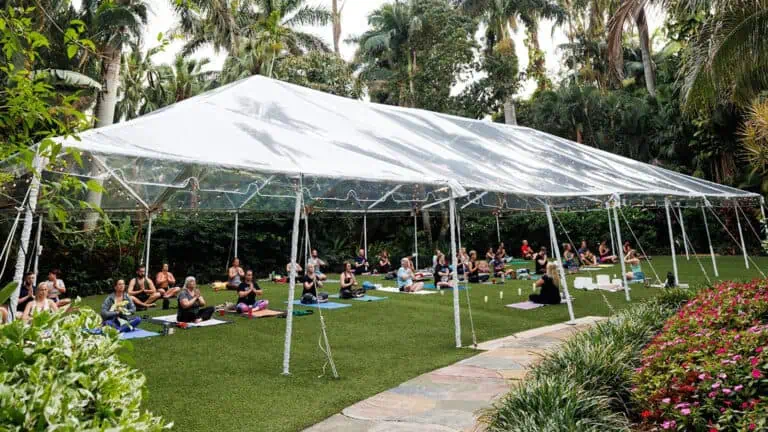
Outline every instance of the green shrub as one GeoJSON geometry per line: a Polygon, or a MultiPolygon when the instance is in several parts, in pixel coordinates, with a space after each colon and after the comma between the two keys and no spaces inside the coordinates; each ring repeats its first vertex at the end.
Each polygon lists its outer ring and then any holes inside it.
{"type": "Polygon", "coordinates": [[[88,308],[74,313],[37,314],[29,326],[17,321],[0,327],[0,431],[62,430],[69,431],[92,430],[118,430],[157,431],[169,428],[161,419],[141,409],[145,380],[144,376],[134,369],[125,365],[117,356],[122,346],[114,329],[105,329],[105,335],[91,335],[83,330],[101,326],[101,318],[88,308]]]}
{"type": "Polygon", "coordinates": [[[665,323],[663,331],[651,342],[643,353],[642,363],[633,378],[635,386],[634,398],[640,407],[635,414],[645,427],[672,430],[765,430],[768,425],[768,379],[768,360],[765,355],[768,350],[768,281],[763,280],[741,284],[726,282],[702,292],[665,323]]]}

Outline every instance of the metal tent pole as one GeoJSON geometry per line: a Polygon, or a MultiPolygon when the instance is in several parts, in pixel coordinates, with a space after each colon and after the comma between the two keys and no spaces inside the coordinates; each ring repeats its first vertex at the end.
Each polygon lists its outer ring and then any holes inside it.
{"type": "MultiPolygon", "coordinates": [[[[558,269],[560,276],[560,281],[563,288],[566,299],[567,306],[570,319],[570,322],[573,323],[575,319],[571,298],[569,294],[565,271],[562,264],[561,254],[560,253],[559,248],[555,248],[554,252],[558,269]]],[[[549,228],[550,236],[553,242],[557,243],[555,227],[553,221],[551,209],[549,204],[546,204],[545,206],[549,228]]]]}
{"type": "Polygon", "coordinates": [[[622,247],[622,245],[616,245],[615,238],[613,229],[613,225],[610,207],[607,204],[606,207],[608,218],[609,231],[611,243],[613,250],[614,255],[619,256],[617,257],[622,257],[623,249],[620,251],[619,247],[622,247]]]}
{"type": "Polygon", "coordinates": [[[739,236],[743,253],[745,264],[746,269],[749,269],[749,265],[748,254],[745,246],[745,242],[741,225],[740,221],[738,205],[734,200],[734,208],[736,215],[737,225],[739,232],[739,236]]]}
{"type": "Polygon", "coordinates": [[[417,225],[417,213],[414,209],[414,252],[415,266],[415,270],[417,270],[421,267],[419,267],[418,244],[417,225]]]}
{"type": "MultiPolygon", "coordinates": [[[[621,265],[622,277],[624,288],[626,300],[629,301],[631,300],[630,296],[629,287],[627,276],[625,257],[622,250],[622,254],[619,255],[621,265]]],[[[614,226],[616,233],[616,238],[621,245],[622,241],[620,220],[619,222],[617,207],[621,204],[618,199],[613,206],[614,226]]]]}
{"type": "Polygon", "coordinates": [[[452,269],[453,289],[452,287],[453,295],[454,316],[455,330],[455,340],[456,348],[462,347],[460,317],[459,298],[458,275],[457,266],[458,268],[456,237],[456,215],[455,200],[452,193],[449,202],[449,216],[451,228],[451,248],[453,271],[452,269]]]}
{"type": "Polygon", "coordinates": [[[364,252],[364,256],[367,262],[368,257],[367,236],[367,213],[364,213],[363,220],[363,238],[364,252]]]}
{"type": "Polygon", "coordinates": [[[33,161],[33,176],[30,183],[29,198],[25,213],[23,226],[21,234],[14,274],[13,281],[17,283],[16,288],[10,298],[9,317],[13,321],[16,312],[20,290],[22,285],[25,268],[26,258],[26,250],[28,248],[33,226],[33,219],[36,208],[41,182],[42,169],[47,162],[42,156],[36,155],[33,161]]]}
{"type": "Polygon", "coordinates": [[[39,259],[42,253],[41,238],[42,232],[42,228],[44,216],[42,213],[39,217],[37,233],[36,234],[35,249],[34,251],[35,255],[33,267],[33,272],[34,276],[33,287],[37,285],[37,274],[39,270],[39,259]]]}
{"type": "Polygon", "coordinates": [[[766,222],[765,207],[765,199],[761,195],[760,200],[760,207],[762,219],[761,220],[761,226],[763,229],[762,235],[766,235],[766,226],[767,220],[766,222]]]}
{"type": "Polygon", "coordinates": [[[288,299],[286,317],[286,329],[284,345],[283,368],[283,375],[290,375],[290,361],[292,332],[293,310],[293,304],[295,292],[296,280],[296,264],[298,248],[299,227],[302,201],[302,188],[300,181],[296,192],[293,228],[291,239],[291,267],[289,281],[288,299]]]}
{"type": "Polygon", "coordinates": [[[239,230],[239,212],[235,212],[234,241],[234,257],[239,257],[238,252],[239,230]]]}
{"type": "Polygon", "coordinates": [[[678,205],[679,220],[683,237],[684,250],[686,255],[686,259],[690,261],[690,256],[689,251],[687,234],[685,228],[683,217],[683,214],[682,207],[678,205]]]}
{"type": "Polygon", "coordinates": [[[497,234],[497,240],[500,245],[501,242],[500,225],[499,218],[498,214],[495,215],[497,234]]]}
{"type": "Polygon", "coordinates": [[[150,251],[151,243],[152,227],[153,215],[149,212],[149,219],[147,232],[146,245],[146,250],[145,263],[146,274],[150,274],[149,270],[150,260],[150,251]]]}
{"type": "Polygon", "coordinates": [[[704,220],[704,224],[708,242],[712,263],[714,275],[715,277],[719,277],[719,274],[717,266],[716,259],[711,239],[710,230],[709,232],[707,217],[706,213],[706,209],[703,205],[702,210],[702,215],[704,220]]]}
{"type": "Polygon", "coordinates": [[[677,265],[675,247],[674,243],[673,230],[671,222],[670,206],[670,202],[668,198],[665,198],[665,206],[666,216],[670,241],[672,261],[673,263],[673,271],[675,279],[675,285],[679,284],[678,266],[677,265]]]}

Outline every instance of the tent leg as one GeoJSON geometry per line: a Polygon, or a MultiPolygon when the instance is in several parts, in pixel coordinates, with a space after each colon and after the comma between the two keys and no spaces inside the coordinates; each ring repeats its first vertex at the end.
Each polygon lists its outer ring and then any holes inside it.
{"type": "Polygon", "coordinates": [[[367,215],[368,214],[364,213],[363,220],[363,240],[364,252],[364,256],[367,261],[368,258],[367,235],[367,215]]]}
{"type": "Polygon", "coordinates": [[[496,222],[497,238],[498,243],[500,244],[501,242],[500,225],[498,213],[495,217],[496,222]]]}
{"type": "Polygon", "coordinates": [[[24,219],[24,224],[22,229],[15,267],[15,271],[13,281],[17,283],[17,286],[10,298],[9,317],[12,321],[15,315],[21,286],[22,286],[26,260],[26,251],[28,248],[33,226],[33,218],[36,208],[41,181],[42,169],[47,162],[43,157],[37,155],[33,162],[34,174],[30,184],[29,200],[26,209],[24,219]]]}
{"type": "MultiPolygon", "coordinates": [[[[631,300],[630,296],[628,280],[627,279],[627,274],[625,258],[622,253],[619,257],[621,265],[622,277],[624,288],[626,300],[629,301],[631,300]]],[[[622,242],[621,233],[621,227],[618,215],[617,206],[620,205],[617,201],[613,206],[614,226],[616,233],[616,238],[619,244],[623,243],[622,242]]]]}
{"type": "Polygon", "coordinates": [[[234,257],[238,257],[238,253],[239,231],[239,213],[237,212],[235,213],[234,232],[234,257]]]}
{"type": "Polygon", "coordinates": [[[613,249],[615,255],[621,258],[622,257],[622,253],[618,247],[621,246],[616,244],[615,239],[613,228],[613,224],[612,219],[610,207],[606,206],[608,217],[609,235],[610,233],[611,246],[613,249]]]}
{"type": "Polygon", "coordinates": [[[290,375],[290,361],[292,332],[293,310],[293,304],[295,292],[296,280],[296,264],[298,249],[298,240],[300,217],[300,213],[302,202],[302,188],[300,184],[296,192],[294,218],[292,235],[291,240],[291,269],[289,279],[288,301],[287,306],[285,342],[284,343],[283,370],[283,375],[290,375]]]}
{"type": "Polygon", "coordinates": [[[681,229],[683,237],[684,250],[686,255],[686,259],[690,261],[690,256],[689,251],[687,234],[685,228],[684,224],[682,207],[678,206],[678,210],[681,229]]]}
{"type": "Polygon", "coordinates": [[[418,212],[414,211],[414,252],[415,266],[415,270],[418,270],[420,268],[419,265],[418,243],[417,224],[417,213],[418,212]]]}
{"type": "Polygon", "coordinates": [[[675,279],[675,285],[679,284],[679,279],[675,248],[674,242],[673,231],[671,220],[670,207],[670,203],[668,197],[665,200],[665,206],[666,216],[670,241],[672,261],[673,263],[673,272],[675,279]]]}
{"type": "Polygon", "coordinates": [[[150,212],[149,217],[146,242],[146,251],[145,262],[146,274],[150,274],[149,270],[150,260],[150,254],[151,240],[152,230],[153,216],[150,212]]]}
{"type": "MultiPolygon", "coordinates": [[[[566,302],[571,324],[575,321],[574,313],[571,298],[569,294],[565,271],[563,267],[561,256],[559,248],[555,248],[554,252],[558,269],[560,276],[560,281],[566,298],[566,302]]],[[[555,227],[553,221],[551,209],[548,203],[545,205],[550,235],[553,243],[557,243],[555,227]]]]}
{"type": "Polygon", "coordinates": [[[745,264],[746,269],[750,269],[749,268],[748,254],[745,246],[745,242],[741,225],[740,221],[738,205],[734,200],[734,209],[736,214],[737,226],[739,231],[739,235],[741,246],[743,253],[745,264]]]}
{"type": "Polygon", "coordinates": [[[38,223],[38,227],[36,235],[35,247],[34,251],[35,255],[33,267],[33,272],[34,276],[33,287],[37,285],[37,274],[39,270],[39,259],[42,253],[41,238],[44,215],[40,214],[38,223]]]}
{"type": "Polygon", "coordinates": [[[455,340],[456,348],[462,348],[459,301],[458,274],[457,270],[458,266],[456,240],[456,215],[455,200],[452,194],[449,203],[449,216],[451,228],[451,250],[453,270],[452,269],[453,290],[454,321],[455,325],[455,340]]]}
{"type": "Polygon", "coordinates": [[[706,212],[706,208],[702,206],[702,213],[704,221],[704,224],[708,242],[712,263],[714,275],[715,277],[719,277],[719,274],[717,266],[716,259],[711,239],[710,230],[709,232],[707,217],[706,212]]]}
{"type": "MultiPolygon", "coordinates": [[[[766,235],[765,230],[766,232],[766,223],[768,223],[768,221],[766,221],[765,208],[765,201],[764,197],[760,197],[760,207],[762,219],[761,227],[763,227],[763,231],[760,232],[764,235],[766,235]]],[[[768,238],[766,238],[766,241],[768,241],[768,238]]],[[[762,241],[762,237],[761,235],[761,239],[762,241]]]]}

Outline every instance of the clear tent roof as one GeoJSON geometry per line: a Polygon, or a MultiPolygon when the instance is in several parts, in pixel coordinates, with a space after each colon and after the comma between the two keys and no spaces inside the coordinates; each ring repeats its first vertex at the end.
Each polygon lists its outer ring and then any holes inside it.
{"type": "MultiPolygon", "coordinates": [[[[462,208],[542,210],[545,202],[556,208],[585,209],[600,208],[617,195],[627,205],[662,205],[667,196],[680,205],[701,205],[705,198],[714,205],[726,205],[735,200],[745,205],[759,204],[759,195],[680,174],[599,150],[535,130],[343,98],[256,75],[132,120],[82,133],[78,139],[61,139],[63,145],[83,152],[83,165],[67,160],[59,161],[44,174],[55,177],[64,172],[84,178],[103,179],[106,191],[101,206],[105,211],[160,209],[284,211],[293,210],[296,186],[301,182],[306,203],[324,211],[404,211],[442,204],[454,193],[462,208]]],[[[14,168],[13,159],[5,161],[4,171],[14,168]]],[[[4,191],[11,196],[20,191],[4,191]]]]}

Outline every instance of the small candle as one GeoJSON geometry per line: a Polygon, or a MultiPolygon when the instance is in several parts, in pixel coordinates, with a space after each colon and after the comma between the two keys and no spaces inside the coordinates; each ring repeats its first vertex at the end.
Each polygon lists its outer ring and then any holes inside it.
{"type": "Polygon", "coordinates": [[[503,299],[503,291],[500,291],[499,294],[499,298],[502,299],[503,299]]]}
{"type": "Polygon", "coordinates": [[[519,286],[518,289],[518,296],[522,296],[522,290],[519,286]]]}
{"type": "Polygon", "coordinates": [[[487,303],[488,301],[488,296],[484,296],[484,302],[487,303]]]}
{"type": "Polygon", "coordinates": [[[536,285],[535,282],[532,284],[532,292],[535,292],[536,285]]]}
{"type": "Polygon", "coordinates": [[[444,295],[444,291],[442,290],[440,290],[440,295],[444,295]]]}

